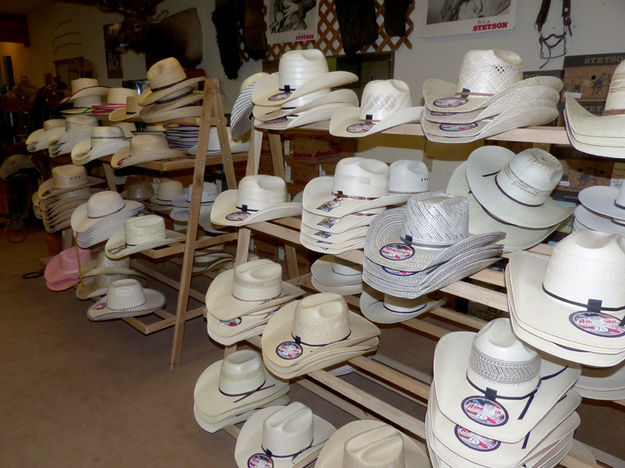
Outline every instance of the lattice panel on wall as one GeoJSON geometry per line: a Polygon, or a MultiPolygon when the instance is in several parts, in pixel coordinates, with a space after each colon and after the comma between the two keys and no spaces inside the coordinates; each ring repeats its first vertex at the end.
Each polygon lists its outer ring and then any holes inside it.
{"type": "MultiPolygon", "coordinates": [[[[343,49],[338,19],[333,0],[318,0],[318,39],[314,41],[289,42],[270,45],[266,60],[276,60],[285,52],[290,50],[314,48],[320,49],[324,54],[329,56],[346,55],[343,49]]],[[[408,38],[414,29],[414,24],[410,18],[415,6],[415,1],[411,2],[407,12],[406,31],[405,35],[400,37],[388,35],[384,27],[384,0],[375,0],[376,17],[378,36],[374,44],[361,48],[360,53],[368,53],[397,50],[402,44],[412,49],[412,44],[408,38]]],[[[249,57],[243,49],[245,44],[241,41],[241,57],[244,61],[248,61],[249,57]]],[[[266,14],[266,6],[263,6],[263,18],[266,14]]]]}

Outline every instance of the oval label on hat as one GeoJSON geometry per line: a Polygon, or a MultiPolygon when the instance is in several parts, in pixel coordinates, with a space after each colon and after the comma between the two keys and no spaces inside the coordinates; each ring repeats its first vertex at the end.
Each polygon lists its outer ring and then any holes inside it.
{"type": "Polygon", "coordinates": [[[461,426],[457,425],[455,427],[455,434],[459,441],[466,446],[476,451],[485,452],[496,450],[501,444],[501,442],[496,440],[485,437],[475,433],[461,426]]]}
{"type": "Polygon", "coordinates": [[[267,98],[270,101],[281,101],[286,99],[291,96],[292,92],[282,92],[273,95],[267,98]]]}
{"type": "Polygon", "coordinates": [[[249,212],[242,211],[239,211],[228,214],[225,218],[230,221],[239,222],[244,220],[251,215],[250,214],[249,212]]]}
{"type": "Polygon", "coordinates": [[[293,341],[288,341],[279,344],[276,349],[276,354],[281,358],[287,360],[291,360],[299,358],[302,354],[303,351],[301,346],[297,343],[293,341]]]}
{"type": "Polygon", "coordinates": [[[440,129],[447,132],[456,132],[469,130],[477,127],[479,125],[474,122],[470,123],[444,123],[439,126],[440,129]]]}
{"type": "Polygon", "coordinates": [[[382,268],[385,272],[395,276],[411,276],[416,274],[417,272],[410,271],[406,271],[393,269],[386,267],[383,266],[382,268]]]}
{"type": "Polygon", "coordinates": [[[400,261],[405,260],[411,258],[414,254],[414,249],[409,245],[401,243],[392,243],[384,246],[379,250],[380,254],[383,258],[395,261],[400,261]]]}
{"type": "Polygon", "coordinates": [[[581,311],[572,313],[569,317],[569,321],[578,329],[585,332],[596,336],[610,338],[617,338],[625,335],[625,325],[621,325],[621,320],[609,314],[598,312],[593,312],[581,311]]]}
{"type": "Polygon", "coordinates": [[[507,423],[509,418],[507,410],[503,406],[496,402],[488,399],[482,396],[470,396],[462,401],[462,409],[466,416],[477,423],[485,426],[496,427],[501,426],[507,423]]]}
{"type": "Polygon", "coordinates": [[[436,99],[433,103],[434,106],[441,108],[452,108],[459,107],[467,103],[469,101],[465,98],[455,97],[446,97],[444,98],[436,99]]]}
{"type": "Polygon", "coordinates": [[[350,125],[346,128],[347,132],[357,134],[367,133],[375,124],[375,122],[371,121],[363,121],[365,122],[360,122],[350,125]]]}
{"type": "Polygon", "coordinates": [[[222,326],[231,327],[235,327],[241,324],[242,323],[242,319],[239,317],[233,318],[235,319],[224,321],[220,320],[220,322],[222,326]]]}
{"type": "Polygon", "coordinates": [[[270,457],[263,453],[256,453],[249,458],[247,464],[248,468],[273,468],[273,462],[270,457]]]}

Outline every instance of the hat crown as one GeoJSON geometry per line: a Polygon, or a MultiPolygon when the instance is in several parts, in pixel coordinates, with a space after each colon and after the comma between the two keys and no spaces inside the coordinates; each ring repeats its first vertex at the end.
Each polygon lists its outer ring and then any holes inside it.
{"type": "Polygon", "coordinates": [[[110,88],[107,95],[107,104],[112,104],[125,105],[128,97],[133,96],[137,96],[137,91],[134,89],[119,87],[115,88],[110,88]]]}
{"type": "Polygon", "coordinates": [[[408,200],[404,210],[404,222],[402,232],[402,237],[408,243],[424,247],[440,248],[452,245],[468,237],[469,210],[468,201],[465,197],[441,193],[425,192],[413,196],[408,200]]]}
{"type": "Polygon", "coordinates": [[[533,350],[525,346],[513,333],[509,319],[505,318],[500,318],[491,321],[475,335],[472,345],[467,373],[469,381],[482,390],[490,389],[496,390],[497,394],[508,397],[522,397],[533,391],[539,385],[541,360],[539,355],[533,350]]]}
{"type": "Polygon", "coordinates": [[[82,115],[77,115],[75,116],[68,116],[65,120],[66,130],[71,130],[72,128],[89,127],[94,127],[98,126],[98,122],[96,118],[92,116],[82,115]]]}
{"type": "Polygon", "coordinates": [[[609,112],[617,114],[625,114],[625,61],[621,61],[615,70],[613,74],[607,96],[606,98],[604,112],[609,112]]]}
{"type": "Polygon", "coordinates": [[[53,168],[52,172],[53,186],[56,188],[69,188],[84,185],[88,183],[88,178],[85,166],[63,165],[53,168]]]}
{"type": "Polygon", "coordinates": [[[505,167],[495,176],[497,185],[502,192],[517,202],[532,206],[541,206],[547,199],[562,177],[563,171],[561,163],[551,154],[539,148],[529,148],[515,155],[505,167]]]}
{"type": "Polygon", "coordinates": [[[91,254],[89,249],[85,249],[78,247],[71,247],[64,250],[59,253],[59,263],[61,271],[77,271],[79,262],[81,264],[87,262],[91,258],[91,254]]]}
{"type": "Polygon", "coordinates": [[[96,268],[121,268],[130,269],[130,257],[125,257],[117,260],[111,259],[107,257],[104,251],[98,252],[96,263],[96,268]]]}
{"type": "Polygon", "coordinates": [[[98,138],[123,138],[124,136],[123,131],[120,127],[116,126],[99,126],[91,128],[91,136],[98,138]]]}
{"type": "Polygon", "coordinates": [[[154,193],[152,186],[146,182],[140,182],[129,185],[126,191],[126,199],[140,201],[149,199],[154,193]]]}
{"type": "Polygon", "coordinates": [[[87,214],[88,218],[100,218],[117,212],[124,208],[125,204],[124,201],[119,193],[112,191],[102,191],[92,195],[87,202],[87,214]]]}
{"type": "Polygon", "coordinates": [[[80,78],[73,80],[71,80],[70,84],[72,91],[72,95],[79,91],[83,89],[92,87],[99,86],[98,80],[93,78],[80,78]]]}
{"type": "Polygon", "coordinates": [[[344,445],[343,460],[342,468],[410,468],[405,466],[404,449],[404,444],[402,434],[392,427],[386,425],[377,427],[356,435],[347,440],[344,445]]]}
{"type": "Polygon", "coordinates": [[[53,128],[58,128],[65,127],[65,119],[50,119],[43,122],[43,129],[45,130],[49,130],[53,128]]]}
{"type": "Polygon", "coordinates": [[[165,219],[157,215],[147,215],[145,216],[135,217],[127,219],[124,224],[125,236],[125,242],[130,245],[136,245],[141,243],[145,243],[153,241],[157,241],[166,239],[165,219]]]}
{"type": "Polygon", "coordinates": [[[130,155],[144,153],[148,153],[154,151],[168,150],[169,148],[167,141],[164,135],[154,134],[139,134],[133,136],[130,143],[130,150],[129,148],[130,155]]]}
{"type": "Polygon", "coordinates": [[[394,162],[390,165],[389,180],[389,192],[402,193],[415,193],[428,191],[429,187],[429,175],[427,167],[424,162],[412,160],[399,160],[394,162]]]}
{"type": "Polygon", "coordinates": [[[262,448],[269,451],[276,456],[284,456],[297,454],[313,444],[313,414],[311,409],[299,402],[294,402],[275,412],[265,419],[262,430],[262,448]]]}
{"type": "Polygon", "coordinates": [[[140,306],[146,303],[146,299],[144,290],[141,284],[135,279],[128,278],[126,279],[116,280],[109,285],[106,297],[107,307],[112,310],[125,310],[140,306]]]}
{"type": "Polygon", "coordinates": [[[284,53],[281,57],[279,63],[279,80],[280,88],[284,90],[287,84],[291,90],[295,90],[304,84],[320,76],[325,74],[329,71],[326,59],[322,52],[317,49],[307,49],[305,50],[295,50],[284,53]]]}
{"type": "Polygon", "coordinates": [[[95,276],[95,287],[98,289],[108,288],[114,281],[117,281],[122,279],[126,279],[129,275],[121,274],[100,274],[95,276]]]}
{"type": "Polygon", "coordinates": [[[183,194],[184,190],[183,184],[176,180],[168,180],[159,184],[157,191],[157,196],[160,200],[169,201],[173,200],[173,198],[177,197],[183,194]]]}
{"type": "Polygon", "coordinates": [[[232,292],[233,297],[242,300],[255,301],[271,299],[280,296],[282,288],[282,265],[265,259],[245,263],[235,268],[233,277],[232,292]]]}
{"type": "Polygon", "coordinates": [[[466,53],[461,64],[457,85],[457,92],[468,91],[472,93],[495,94],[500,93],[516,83],[522,81],[521,57],[513,51],[498,49],[488,50],[471,50],[466,53]]]}
{"type": "Polygon", "coordinates": [[[409,313],[414,312],[423,307],[424,302],[421,297],[414,299],[399,297],[390,295],[385,293],[383,301],[384,308],[392,312],[399,313],[409,313]]]}
{"type": "Polygon", "coordinates": [[[239,94],[240,94],[251,85],[254,84],[261,79],[266,77],[270,75],[269,74],[265,72],[257,72],[246,78],[241,84],[239,90],[239,94]]]}
{"type": "Polygon", "coordinates": [[[390,79],[392,80],[375,80],[368,82],[363,91],[361,102],[360,118],[364,120],[382,120],[392,115],[396,112],[412,106],[412,99],[409,86],[403,80],[390,79]]]}
{"type": "Polygon", "coordinates": [[[550,294],[565,301],[581,304],[580,310],[584,310],[590,299],[601,301],[601,307],[614,308],[625,307],[625,244],[625,238],[617,234],[611,234],[588,230],[580,230],[571,234],[557,244],[554,248],[548,264],[543,282],[543,288],[550,294]]]}
{"type": "Polygon", "coordinates": [[[332,266],[332,271],[337,274],[343,276],[362,276],[362,270],[356,267],[352,264],[337,257],[335,257],[332,266]]]}
{"type": "Polygon", "coordinates": [[[79,96],[73,99],[73,107],[76,108],[87,107],[91,107],[95,105],[101,105],[102,101],[101,96],[97,95],[89,95],[85,96],[79,96]]]}
{"type": "Polygon", "coordinates": [[[305,297],[296,306],[293,320],[292,331],[293,337],[300,337],[302,344],[315,345],[325,345],[342,340],[349,336],[351,330],[348,307],[344,298],[338,294],[332,293],[320,293],[305,297]]]}
{"type": "Polygon", "coordinates": [[[239,350],[225,357],[221,365],[219,377],[219,389],[224,393],[235,395],[255,390],[262,386],[266,379],[266,377],[263,363],[259,353],[251,350],[239,350]]]}
{"type": "MultiPolygon", "coordinates": [[[[216,198],[218,194],[217,184],[210,182],[204,182],[202,190],[202,194],[201,203],[206,203],[213,202],[216,198]]],[[[185,196],[186,201],[190,203],[192,195],[193,189],[193,185],[189,186],[185,196]]]]}
{"type": "Polygon", "coordinates": [[[132,132],[137,130],[136,125],[132,122],[118,122],[111,125],[112,127],[116,127],[121,129],[124,137],[129,139],[133,136],[132,132]]]}
{"type": "Polygon", "coordinates": [[[244,205],[249,210],[260,210],[272,207],[273,205],[286,202],[286,186],[285,181],[281,178],[276,176],[262,175],[257,175],[253,176],[247,176],[242,179],[239,184],[237,194],[236,206],[242,210],[244,205]]]}
{"type": "Polygon", "coordinates": [[[126,113],[131,114],[139,112],[141,110],[141,106],[139,104],[139,99],[138,95],[131,95],[126,98],[126,113]]]}
{"type": "Polygon", "coordinates": [[[147,77],[150,87],[152,90],[172,85],[179,82],[183,81],[187,78],[186,74],[179,61],[172,56],[154,63],[147,72],[147,77]]]}
{"type": "Polygon", "coordinates": [[[389,185],[389,168],[387,164],[379,160],[357,157],[343,158],[337,163],[333,180],[333,193],[340,192],[347,196],[375,197],[376,198],[388,195],[389,185]]]}

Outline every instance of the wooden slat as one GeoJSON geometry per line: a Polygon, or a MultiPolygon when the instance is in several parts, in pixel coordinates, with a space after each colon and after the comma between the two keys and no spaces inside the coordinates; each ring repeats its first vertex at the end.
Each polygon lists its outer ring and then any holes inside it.
{"type": "MultiPolygon", "coordinates": [[[[195,164],[195,157],[181,153],[181,157],[171,159],[145,162],[136,165],[136,167],[162,172],[168,172],[189,169],[193,169],[195,164]]],[[[222,158],[221,154],[216,156],[206,156],[205,164],[206,166],[221,164],[222,162],[222,158]]],[[[247,161],[247,153],[236,153],[232,155],[232,162],[247,161]]],[[[111,156],[107,156],[100,159],[110,163],[111,156]]]]}
{"type": "MultiPolygon", "coordinates": [[[[194,242],[194,248],[197,249],[205,248],[234,241],[237,239],[237,233],[233,232],[219,235],[217,236],[199,239],[194,242]]],[[[154,259],[158,259],[183,253],[185,244],[183,243],[177,243],[167,247],[156,249],[150,249],[140,252],[146,256],[154,259]]]]}
{"type": "MultiPolygon", "coordinates": [[[[136,270],[145,274],[177,290],[180,288],[180,283],[166,275],[163,274],[146,265],[144,265],[138,262],[133,260],[132,265],[136,270]]],[[[200,302],[204,302],[205,298],[205,295],[198,291],[189,288],[189,295],[200,302]]]]}

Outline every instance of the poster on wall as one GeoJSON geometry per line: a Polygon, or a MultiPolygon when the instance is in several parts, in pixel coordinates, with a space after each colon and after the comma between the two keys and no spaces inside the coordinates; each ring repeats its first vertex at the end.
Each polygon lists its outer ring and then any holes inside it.
{"type": "Polygon", "coordinates": [[[121,60],[121,56],[116,49],[116,41],[115,36],[119,27],[119,24],[114,23],[103,26],[104,35],[105,53],[108,79],[123,78],[123,73],[121,60]]]}
{"type": "Polygon", "coordinates": [[[272,44],[290,42],[313,41],[317,40],[318,12],[318,4],[317,0],[265,0],[267,14],[265,20],[267,27],[267,43],[272,44]]]}
{"type": "Polygon", "coordinates": [[[514,29],[515,23],[515,17],[517,0],[427,0],[427,12],[425,16],[425,22],[420,33],[422,37],[444,36],[514,29]]]}

